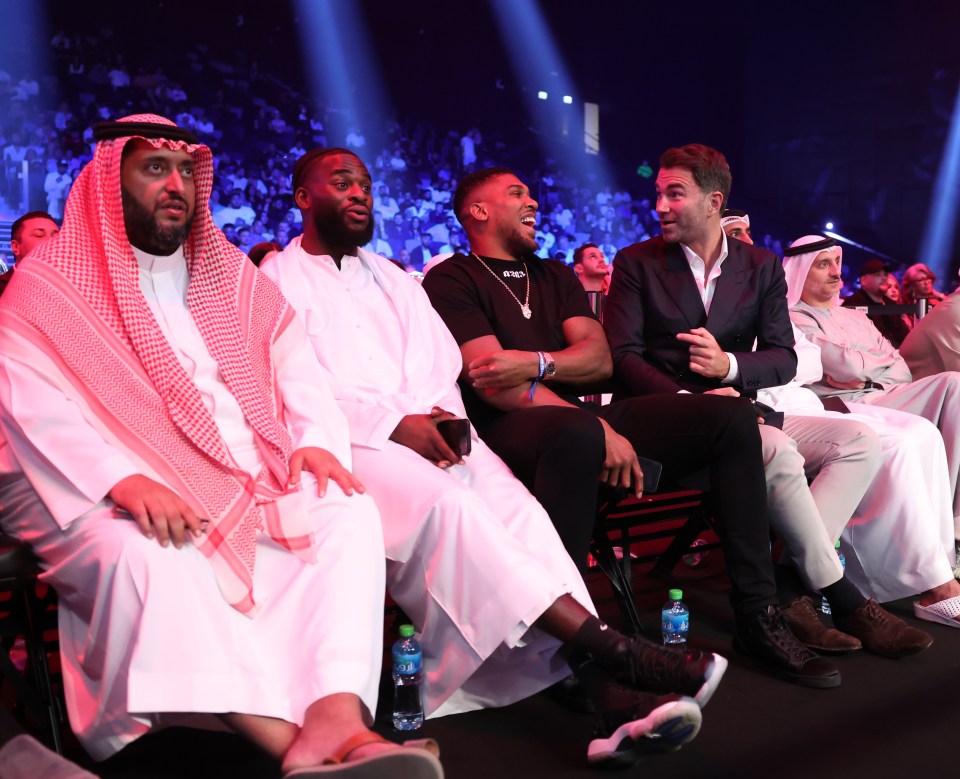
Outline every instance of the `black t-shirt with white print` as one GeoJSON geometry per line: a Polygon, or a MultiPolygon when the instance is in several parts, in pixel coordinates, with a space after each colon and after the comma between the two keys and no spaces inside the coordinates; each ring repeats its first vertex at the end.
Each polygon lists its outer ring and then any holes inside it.
{"type": "MultiPolygon", "coordinates": [[[[504,349],[555,352],[568,347],[563,331],[563,321],[582,316],[595,318],[583,287],[571,268],[562,263],[530,256],[516,262],[482,257],[486,267],[474,256],[456,254],[434,267],[424,278],[422,286],[459,345],[483,336],[494,335],[504,349]],[[520,304],[526,300],[527,279],[528,273],[530,285],[529,305],[532,317],[525,319],[520,304]]],[[[472,422],[482,431],[484,424],[504,413],[477,397],[470,385],[460,382],[465,405],[472,422]]],[[[565,391],[561,384],[551,383],[552,390],[571,402],[577,403],[577,390],[565,391]]]]}

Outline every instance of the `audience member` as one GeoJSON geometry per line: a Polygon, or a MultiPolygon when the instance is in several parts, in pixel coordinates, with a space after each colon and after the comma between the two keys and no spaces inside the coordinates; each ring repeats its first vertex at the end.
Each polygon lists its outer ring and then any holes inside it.
{"type": "Polygon", "coordinates": [[[298,321],[281,296],[217,231],[207,206],[213,179],[212,153],[193,136],[158,116],[137,115],[98,126],[95,159],[81,174],[67,203],[64,232],[25,260],[6,292],[0,312],[1,421],[11,449],[42,502],[4,518],[4,528],[32,544],[59,596],[60,647],[71,726],[91,755],[102,760],[153,728],[196,712],[191,721],[218,720],[275,756],[289,774],[331,759],[378,761],[384,773],[401,774],[410,760],[443,776],[435,757],[423,750],[387,746],[365,726],[375,709],[382,643],[382,537],[376,508],[351,473],[347,430],[298,321]]]}
{"type": "Polygon", "coordinates": [[[255,266],[259,267],[262,263],[283,250],[281,246],[275,242],[268,241],[259,243],[252,247],[248,254],[249,257],[255,266]]]}
{"type": "MultiPolygon", "coordinates": [[[[777,411],[811,417],[855,420],[866,424],[878,434],[881,446],[880,468],[846,524],[833,523],[846,518],[830,511],[820,511],[831,541],[837,541],[843,534],[846,561],[845,574],[864,595],[882,603],[918,594],[940,600],[960,593],[960,586],[953,580],[954,522],[946,457],[942,437],[936,427],[924,418],[896,410],[850,402],[840,411],[827,411],[814,393],[803,386],[821,379],[822,369],[819,350],[792,324],[798,363],[797,376],[787,385],[759,390],[756,399],[777,411]]],[[[792,607],[810,615],[815,605],[808,595],[792,607]]],[[[731,240],[739,223],[728,221],[723,228],[731,240]]],[[[812,489],[819,497],[823,471],[813,483],[812,489]]],[[[750,237],[741,230],[741,241],[750,237]]]]}
{"type": "Polygon", "coordinates": [[[906,361],[913,379],[919,379],[947,371],[960,371],[960,299],[955,291],[917,322],[899,347],[899,354],[906,361]]]}
{"type": "Polygon", "coordinates": [[[603,252],[596,244],[586,243],[574,250],[573,259],[573,268],[585,290],[599,292],[605,295],[609,289],[610,277],[610,268],[607,263],[603,252]]]}
{"type": "MultiPolygon", "coordinates": [[[[860,268],[860,289],[842,301],[845,307],[856,307],[876,305],[893,305],[898,304],[886,294],[890,287],[890,277],[889,268],[882,260],[874,258],[865,262],[860,268]]],[[[900,315],[867,314],[878,329],[895,347],[899,347],[910,330],[909,321],[900,315]]]]}
{"type": "MultiPolygon", "coordinates": [[[[960,373],[946,372],[913,381],[908,367],[897,351],[862,313],[839,306],[838,291],[843,250],[834,239],[809,234],[793,242],[784,258],[792,320],[821,351],[823,378],[810,386],[822,397],[835,398],[896,409],[921,416],[934,423],[942,434],[947,457],[955,521],[955,538],[960,538],[960,496],[957,482],[960,469],[960,430],[957,426],[960,412],[960,373]]],[[[960,616],[960,596],[938,601],[926,596],[914,605],[915,614],[920,618],[957,626],[956,616],[960,616]]]]}
{"type": "Polygon", "coordinates": [[[15,263],[21,261],[37,246],[47,240],[59,234],[60,230],[55,220],[49,213],[42,211],[33,211],[22,215],[14,222],[11,228],[11,249],[15,263]]]}
{"type": "Polygon", "coordinates": [[[937,278],[933,271],[926,265],[922,263],[917,263],[907,268],[902,277],[903,303],[910,305],[920,299],[926,299],[929,307],[936,306],[946,295],[936,290],[933,286],[937,278]]]}

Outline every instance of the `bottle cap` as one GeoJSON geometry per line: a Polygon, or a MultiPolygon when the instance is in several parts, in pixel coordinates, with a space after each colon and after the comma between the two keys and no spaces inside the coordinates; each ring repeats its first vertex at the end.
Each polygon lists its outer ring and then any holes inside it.
{"type": "Polygon", "coordinates": [[[406,624],[400,626],[399,631],[400,636],[404,638],[408,638],[414,636],[415,630],[413,625],[406,624]]]}
{"type": "Polygon", "coordinates": [[[835,543],[835,549],[839,550],[841,546],[841,544],[840,540],[837,540],[835,543]]]}
{"type": "Polygon", "coordinates": [[[668,592],[668,598],[671,600],[681,600],[683,596],[683,591],[680,589],[670,589],[668,592]]]}

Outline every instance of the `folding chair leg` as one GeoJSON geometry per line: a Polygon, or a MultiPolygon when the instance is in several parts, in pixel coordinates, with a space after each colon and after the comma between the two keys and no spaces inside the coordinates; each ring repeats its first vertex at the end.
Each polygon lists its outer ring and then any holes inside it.
{"type": "Polygon", "coordinates": [[[641,622],[633,598],[632,586],[614,552],[608,537],[602,532],[595,534],[592,546],[593,554],[599,566],[610,582],[622,614],[627,624],[627,631],[633,633],[638,633],[642,632],[641,622]]]}
{"type": "Polygon", "coordinates": [[[28,660],[43,711],[43,715],[37,719],[48,733],[52,747],[58,754],[62,754],[63,748],[60,727],[61,720],[58,700],[53,690],[45,647],[43,641],[43,629],[37,620],[37,616],[44,607],[31,586],[22,590],[25,619],[24,641],[26,645],[28,660]]]}
{"type": "Polygon", "coordinates": [[[705,521],[702,515],[698,513],[692,513],[683,526],[678,531],[667,548],[659,557],[650,574],[660,578],[667,578],[683,555],[687,553],[694,541],[706,527],[705,521]]]}

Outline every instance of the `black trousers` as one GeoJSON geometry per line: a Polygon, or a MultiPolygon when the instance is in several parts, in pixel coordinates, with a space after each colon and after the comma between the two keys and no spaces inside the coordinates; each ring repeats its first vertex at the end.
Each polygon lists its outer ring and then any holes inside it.
{"type": "Polygon", "coordinates": [[[632,444],[638,455],[662,462],[661,489],[695,486],[711,489],[716,523],[732,583],[731,601],[737,614],[747,614],[777,602],[769,545],[769,529],[766,512],[766,489],[757,419],[749,403],[743,399],[709,395],[663,395],[627,399],[596,408],[540,407],[504,413],[479,431],[484,440],[507,464],[545,508],[572,559],[582,569],[586,561],[597,508],[599,476],[605,456],[604,434],[598,416],[632,444]],[[710,484],[685,484],[683,480],[707,473],[710,484]]]}

